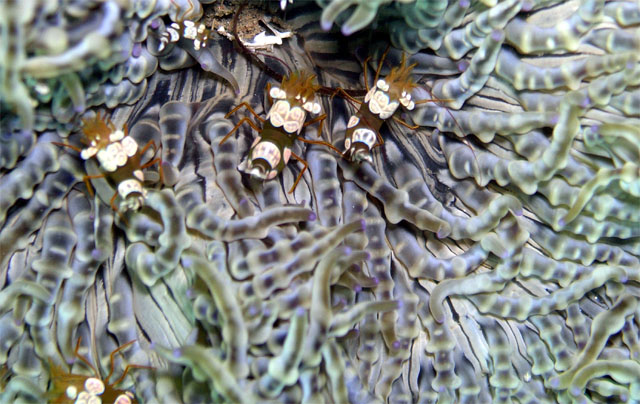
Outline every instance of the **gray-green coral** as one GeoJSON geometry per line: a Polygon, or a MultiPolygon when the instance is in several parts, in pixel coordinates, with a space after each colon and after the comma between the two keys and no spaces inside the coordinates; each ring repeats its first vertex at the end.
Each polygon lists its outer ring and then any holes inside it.
{"type": "MultiPolygon", "coordinates": [[[[293,150],[310,164],[294,194],[286,194],[302,166],[291,161],[274,181],[258,182],[245,177],[236,169],[257,134],[244,130],[221,145],[220,141],[243,116],[224,118],[234,106],[246,101],[263,117],[269,109],[264,85],[272,79],[215,33],[205,52],[196,52],[181,40],[158,52],[158,40],[171,20],[196,19],[220,5],[196,3],[187,17],[188,0],[132,2],[32,2],[28,7],[10,1],[0,5],[0,25],[6,58],[1,58],[2,129],[0,143],[0,363],[8,369],[1,381],[0,402],[43,402],[48,387],[50,363],[78,374],[92,374],[74,355],[75,344],[105,375],[109,370],[109,355],[118,345],[137,340],[115,364],[119,376],[127,363],[153,366],[152,370],[132,370],[121,387],[134,390],[139,402],[465,402],[640,402],[640,260],[639,99],[640,74],[637,1],[436,1],[390,2],[378,8],[361,2],[335,1],[321,9],[300,2],[273,8],[302,39],[276,47],[274,55],[292,68],[313,70],[322,85],[363,90],[361,61],[370,55],[369,82],[388,43],[392,45],[380,73],[383,78],[407,50],[418,82],[413,99],[431,99],[401,117],[420,126],[414,131],[389,120],[381,130],[385,145],[373,149],[373,164],[353,165],[326,148],[296,144],[293,150]],[[112,118],[118,129],[126,123],[139,145],[152,140],[162,148],[162,174],[145,168],[147,197],[141,210],[116,213],[108,206],[116,185],[103,179],[91,180],[94,197],[83,184],[83,175],[100,173],[99,165],[51,142],[77,142],[83,110],[98,106],[113,108],[112,118]],[[342,22],[342,11],[357,6],[342,28],[352,35],[347,43],[338,32],[324,32],[321,21],[342,22]],[[237,80],[239,95],[228,90],[237,80]]],[[[322,137],[341,148],[348,119],[357,106],[336,96],[321,100],[327,115],[322,137]]],[[[274,70],[285,71],[274,58],[265,59],[274,70]]]]}

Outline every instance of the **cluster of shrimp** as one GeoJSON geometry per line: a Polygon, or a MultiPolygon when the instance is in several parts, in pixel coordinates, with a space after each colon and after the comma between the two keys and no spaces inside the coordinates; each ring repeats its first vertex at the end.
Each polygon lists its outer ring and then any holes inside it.
{"type": "Polygon", "coordinates": [[[143,170],[155,164],[161,164],[161,158],[157,157],[142,165],[143,157],[149,148],[153,147],[155,156],[158,151],[154,141],[150,140],[144,147],[140,148],[136,140],[128,134],[128,130],[126,126],[121,130],[117,130],[111,121],[98,113],[92,118],[83,119],[81,142],[85,145],[82,149],[66,143],[53,143],[76,150],[84,161],[96,158],[102,173],[95,175],[86,175],[82,178],[89,192],[93,197],[93,189],[90,183],[91,179],[105,178],[112,181],[118,188],[109,202],[114,211],[137,210],[142,206],[147,195],[144,185],[145,178],[143,170]],[[114,204],[118,195],[122,199],[119,207],[114,204]]]}
{"type": "Polygon", "coordinates": [[[389,118],[411,129],[419,128],[403,121],[395,115],[400,105],[411,111],[417,104],[447,100],[428,99],[416,101],[412,100],[411,92],[417,85],[410,74],[416,65],[406,65],[406,58],[403,54],[400,66],[394,67],[385,78],[379,78],[382,65],[389,49],[385,51],[380,60],[374,79],[374,86],[369,89],[367,77],[367,59],[364,63],[364,78],[366,89],[363,102],[353,98],[362,92],[358,90],[333,89],[314,84],[312,80],[315,76],[302,72],[296,72],[284,77],[275,72],[259,59],[243,45],[237,34],[237,19],[243,8],[241,5],[234,17],[233,26],[233,34],[241,51],[253,59],[255,63],[270,75],[281,81],[280,87],[267,87],[267,92],[271,101],[275,100],[265,119],[261,117],[244,101],[228,113],[227,118],[244,105],[264,126],[260,128],[248,118],[243,118],[223,139],[221,143],[225,141],[246,121],[259,134],[249,150],[247,159],[240,164],[239,169],[256,178],[266,180],[273,179],[284,167],[292,156],[304,165],[289,193],[294,191],[308,165],[306,161],[291,152],[291,146],[295,140],[327,146],[352,162],[372,161],[371,154],[372,149],[385,143],[378,130],[389,118]],[[307,113],[320,114],[321,106],[315,99],[315,94],[340,95],[361,106],[348,121],[343,153],[329,143],[321,141],[311,141],[300,136],[301,129],[309,125],[319,121],[318,136],[320,136],[326,113],[308,121],[307,113]]]}
{"type": "Polygon", "coordinates": [[[380,61],[374,79],[374,85],[369,90],[367,76],[367,59],[364,64],[364,80],[367,91],[363,102],[353,98],[340,88],[335,91],[360,106],[357,112],[349,118],[345,135],[344,146],[344,156],[354,162],[360,162],[364,160],[371,162],[371,150],[375,147],[385,143],[378,130],[388,119],[392,119],[406,127],[413,129],[419,127],[410,125],[394,115],[401,105],[408,110],[413,110],[416,104],[436,101],[429,100],[412,101],[411,90],[417,86],[411,76],[411,71],[416,65],[406,65],[406,58],[403,54],[400,66],[394,67],[384,79],[379,78],[380,69],[388,51],[387,48],[380,61]]]}
{"type": "Polygon", "coordinates": [[[69,373],[60,367],[50,363],[51,375],[51,384],[47,394],[49,402],[53,404],[98,404],[103,402],[117,404],[131,404],[137,402],[132,392],[115,388],[115,386],[123,381],[130,369],[154,369],[147,366],[128,364],[120,378],[112,383],[108,382],[114,372],[114,356],[128,347],[136,341],[131,341],[115,349],[110,355],[110,372],[104,380],[99,377],[99,373],[89,360],[78,352],[81,340],[79,339],[73,354],[93,371],[94,376],[89,376],[69,373]]]}
{"type": "Polygon", "coordinates": [[[316,101],[315,96],[318,86],[313,83],[315,76],[302,71],[293,73],[283,78],[280,87],[267,85],[267,92],[272,103],[266,118],[260,117],[245,101],[226,114],[226,119],[244,105],[262,124],[262,128],[248,118],[242,118],[228,134],[221,140],[220,144],[224,143],[245,121],[259,133],[249,150],[247,158],[240,164],[239,169],[253,177],[264,180],[274,179],[284,168],[291,157],[301,162],[304,166],[289,192],[293,192],[297,186],[308,165],[306,161],[291,150],[293,143],[297,140],[307,143],[324,145],[339,153],[339,150],[329,143],[322,141],[305,139],[300,134],[303,128],[319,121],[318,133],[319,137],[322,129],[322,122],[326,117],[325,113],[307,121],[307,114],[318,115],[322,110],[320,104],[316,101]]]}

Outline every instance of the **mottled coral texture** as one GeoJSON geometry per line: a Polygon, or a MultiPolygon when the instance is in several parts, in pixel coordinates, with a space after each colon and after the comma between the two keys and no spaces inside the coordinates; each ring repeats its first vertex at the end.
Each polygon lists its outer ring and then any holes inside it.
{"type": "MultiPolygon", "coordinates": [[[[139,402],[453,403],[640,402],[640,178],[640,13],[638,1],[473,0],[395,1],[295,1],[282,12],[277,1],[263,12],[283,19],[296,34],[273,52],[291,68],[312,70],[324,86],[364,90],[363,61],[371,55],[367,68],[370,83],[383,50],[391,46],[380,73],[383,78],[406,51],[418,82],[413,99],[438,98],[399,115],[420,127],[413,131],[390,120],[380,131],[386,143],[373,150],[373,164],[353,165],[326,148],[297,143],[293,150],[310,164],[294,194],[286,194],[302,166],[292,161],[274,181],[254,182],[236,170],[256,134],[246,125],[221,146],[220,141],[244,115],[223,116],[243,100],[264,117],[268,108],[264,86],[275,81],[215,32],[206,48],[196,51],[183,39],[157,52],[160,36],[171,20],[195,19],[221,4],[197,4],[188,12],[187,0],[107,1],[0,1],[0,123],[0,353],[2,402],[44,402],[53,364],[75,374],[93,374],[73,354],[80,337],[80,353],[95,363],[103,378],[109,371],[109,352],[129,341],[137,341],[115,359],[117,377],[128,363],[153,366],[153,370],[132,370],[120,387],[134,391],[139,402]],[[163,180],[154,168],[146,169],[148,196],[141,210],[118,215],[108,206],[115,187],[103,179],[93,180],[94,198],[84,186],[82,176],[99,173],[99,166],[52,142],[78,143],[81,118],[108,109],[117,128],[126,125],[140,145],[152,140],[162,146],[163,180]]],[[[339,97],[323,97],[325,139],[341,148],[347,121],[358,105],[339,97]]],[[[264,59],[275,71],[287,72],[277,59],[264,59]]],[[[311,126],[304,135],[313,140],[317,131],[311,126]]]]}

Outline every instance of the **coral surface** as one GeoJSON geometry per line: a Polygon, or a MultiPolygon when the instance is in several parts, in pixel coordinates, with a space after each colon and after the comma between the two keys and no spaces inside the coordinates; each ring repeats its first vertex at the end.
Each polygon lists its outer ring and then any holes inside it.
{"type": "MultiPolygon", "coordinates": [[[[242,31],[266,31],[249,44],[260,54],[250,56],[230,41],[235,2],[182,0],[97,1],[5,0],[0,7],[0,403],[70,402],[95,393],[95,377],[104,380],[104,400],[117,387],[120,401],[179,403],[301,402],[306,403],[535,403],[640,402],[640,7],[638,1],[477,0],[356,1],[350,0],[250,3],[251,19],[239,17],[242,31]],[[351,162],[325,145],[294,142],[290,151],[309,165],[293,193],[287,193],[305,165],[293,158],[273,180],[258,180],[237,170],[259,133],[245,121],[265,119],[287,70],[312,72],[320,86],[316,98],[326,116],[319,131],[323,140],[344,151],[345,134],[366,92],[400,63],[404,54],[413,68],[415,109],[400,109],[379,128],[383,144],[371,150],[371,161],[351,162]],[[100,112],[108,127],[109,147],[96,154],[87,125],[100,112]],[[245,101],[259,118],[246,108],[227,114],[245,101]],[[220,142],[239,123],[237,133],[220,142]]],[[[304,138],[318,141],[318,122],[301,130],[304,138]]]]}

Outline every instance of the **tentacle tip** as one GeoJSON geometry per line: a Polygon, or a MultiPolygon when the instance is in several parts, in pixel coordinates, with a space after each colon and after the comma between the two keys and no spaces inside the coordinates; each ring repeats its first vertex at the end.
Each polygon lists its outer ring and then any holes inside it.
{"type": "Polygon", "coordinates": [[[575,397],[579,396],[581,394],[582,390],[577,387],[572,387],[571,390],[571,394],[575,397]]]}
{"type": "Polygon", "coordinates": [[[375,285],[378,285],[380,281],[379,280],[377,277],[373,277],[372,280],[375,285]]]}
{"type": "Polygon", "coordinates": [[[491,34],[491,36],[492,40],[497,41],[495,42],[502,41],[504,38],[504,33],[503,31],[498,29],[494,29],[491,34]]]}
{"type": "Polygon", "coordinates": [[[364,218],[360,220],[360,226],[362,231],[366,230],[366,221],[364,218]]]}
{"type": "Polygon", "coordinates": [[[330,30],[333,23],[331,22],[333,21],[325,20],[321,20],[321,26],[322,30],[326,31],[330,30]]]}
{"type": "Polygon", "coordinates": [[[436,316],[435,313],[434,315],[432,310],[432,315],[435,321],[439,324],[443,324],[445,319],[444,316],[445,315],[440,315],[436,316]]]}
{"type": "Polygon", "coordinates": [[[350,255],[352,252],[352,248],[348,246],[346,246],[343,251],[346,256],[350,255]]]}
{"type": "Polygon", "coordinates": [[[555,377],[550,380],[549,385],[554,389],[558,388],[560,383],[559,384],[559,379],[556,377],[555,377]]]}
{"type": "Polygon", "coordinates": [[[464,60],[462,61],[460,61],[457,65],[459,72],[464,72],[467,70],[470,65],[470,64],[468,61],[464,60]]]}
{"type": "Polygon", "coordinates": [[[391,344],[393,349],[399,349],[401,345],[400,341],[396,340],[391,344]]]}
{"type": "Polygon", "coordinates": [[[179,348],[177,348],[172,351],[172,355],[176,358],[180,358],[182,355],[182,350],[179,348]]]}
{"type": "Polygon", "coordinates": [[[354,291],[357,293],[362,291],[362,286],[358,284],[357,283],[354,287],[354,291]]]}
{"type": "Polygon", "coordinates": [[[200,65],[203,70],[208,71],[209,71],[210,68],[208,63],[204,62],[203,61],[200,65]]]}
{"type": "Polygon", "coordinates": [[[308,216],[308,221],[314,222],[317,218],[317,214],[315,212],[311,211],[308,216]]]}
{"type": "Polygon", "coordinates": [[[437,231],[436,236],[439,240],[440,239],[446,238],[449,234],[451,232],[446,229],[442,228],[441,228],[437,231]]]}
{"type": "Polygon", "coordinates": [[[159,19],[155,19],[151,21],[150,27],[155,30],[156,29],[158,29],[160,25],[160,23],[159,19]]]}
{"type": "Polygon", "coordinates": [[[183,267],[188,268],[192,266],[193,262],[190,258],[184,258],[183,257],[182,262],[183,267]]]}
{"type": "Polygon", "coordinates": [[[371,258],[371,253],[367,251],[365,253],[365,260],[370,260],[371,258]]]}
{"type": "Polygon", "coordinates": [[[351,26],[345,25],[341,28],[341,31],[344,36],[349,36],[354,33],[354,31],[351,26]]]}
{"type": "Polygon", "coordinates": [[[185,293],[187,298],[190,299],[192,299],[194,296],[194,292],[192,288],[188,288],[185,293]]]}
{"type": "Polygon", "coordinates": [[[301,317],[305,315],[306,312],[304,308],[302,307],[298,307],[296,310],[296,316],[297,316],[301,317]]]}
{"type": "Polygon", "coordinates": [[[93,259],[97,261],[98,260],[102,257],[103,252],[99,249],[98,248],[94,248],[91,252],[91,255],[93,259]]]}
{"type": "Polygon", "coordinates": [[[248,307],[248,312],[247,312],[249,316],[254,316],[256,315],[258,311],[254,304],[248,307]]]}
{"type": "Polygon", "coordinates": [[[566,224],[566,219],[564,218],[562,218],[558,220],[558,226],[560,227],[564,227],[566,224]]]}
{"type": "Polygon", "coordinates": [[[469,0],[460,0],[459,2],[459,6],[462,8],[468,8],[470,5],[471,4],[469,0]]]}
{"type": "Polygon", "coordinates": [[[513,214],[518,217],[524,216],[523,215],[523,209],[519,208],[513,211],[513,214]]]}
{"type": "Polygon", "coordinates": [[[85,106],[83,105],[76,105],[78,106],[74,106],[74,108],[73,108],[75,113],[79,114],[85,111],[85,106]]]}
{"type": "Polygon", "coordinates": [[[142,51],[142,47],[140,43],[136,43],[133,45],[132,52],[132,56],[135,58],[139,58],[141,55],[142,51]]]}

